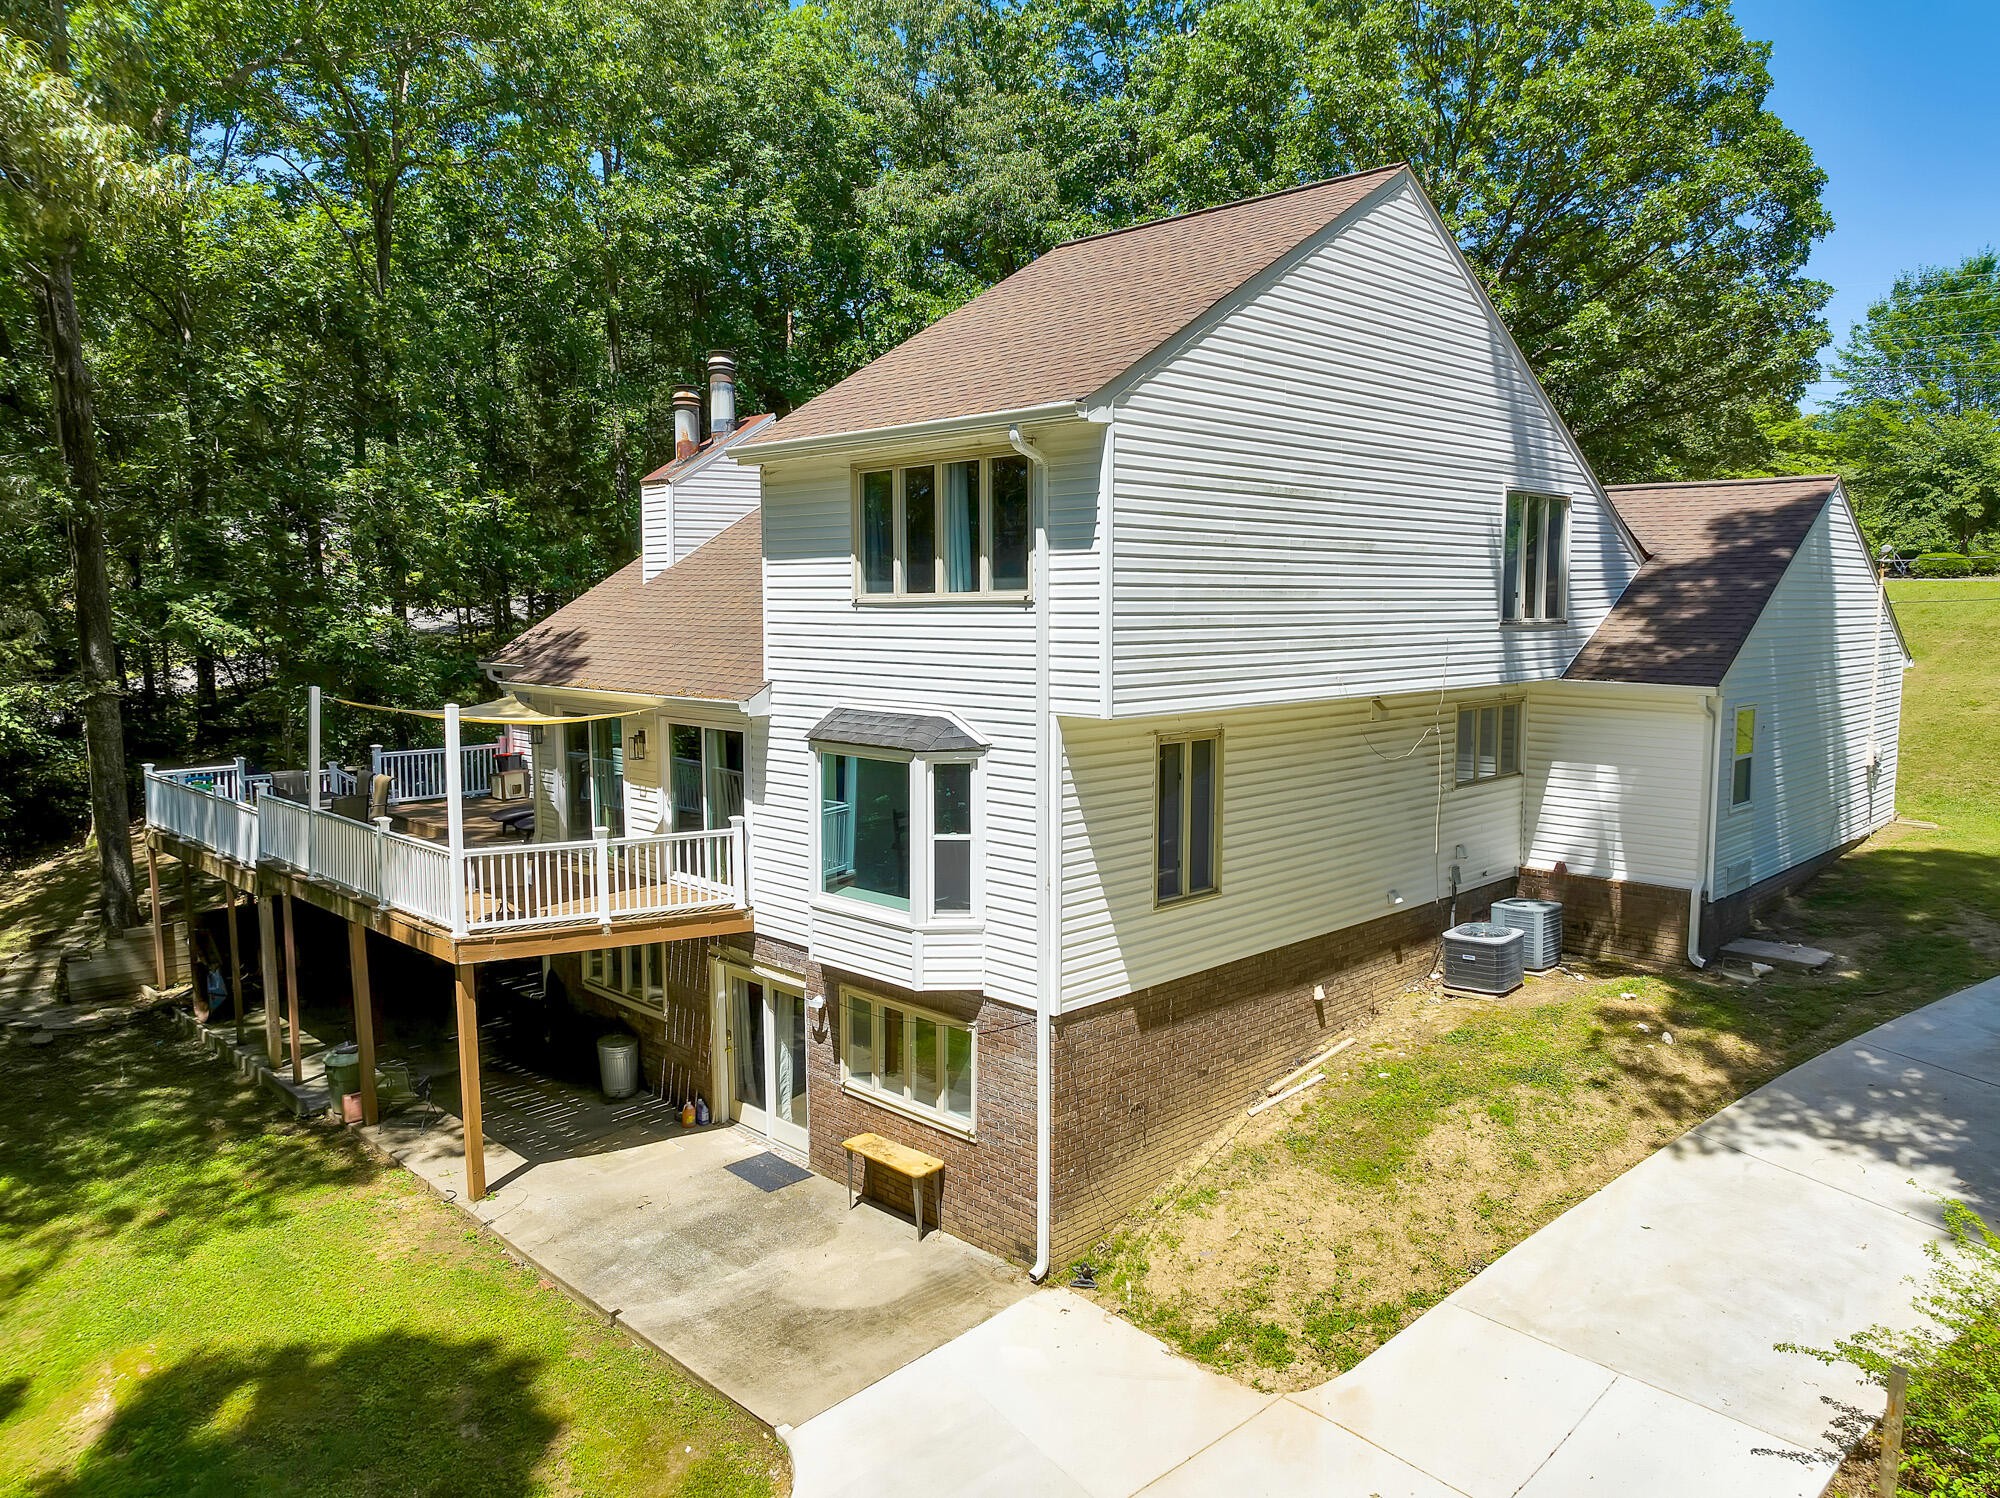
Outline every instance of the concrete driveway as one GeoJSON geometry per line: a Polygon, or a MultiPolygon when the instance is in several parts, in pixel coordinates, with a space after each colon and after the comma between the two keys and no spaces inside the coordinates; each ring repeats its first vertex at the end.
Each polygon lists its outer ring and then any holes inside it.
{"type": "Polygon", "coordinates": [[[1036,1296],[807,1423],[791,1436],[799,1496],[957,1492],[1203,1498],[1313,1493],[1331,1498],[1564,1498],[1615,1493],[1625,1498],[1811,1498],[1831,1475],[1819,1448],[1835,1401],[1880,1410],[1878,1393],[1777,1343],[1823,1346],[1876,1322],[1906,1322],[1924,1245],[1941,1233],[1934,1192],[1957,1197],[2000,1220],[2000,978],[1901,1018],[1784,1075],[1658,1153],[1514,1249],[1347,1374],[1300,1396],[1262,1397],[1179,1359],[1122,1321],[1060,1291],[1036,1296]]]}

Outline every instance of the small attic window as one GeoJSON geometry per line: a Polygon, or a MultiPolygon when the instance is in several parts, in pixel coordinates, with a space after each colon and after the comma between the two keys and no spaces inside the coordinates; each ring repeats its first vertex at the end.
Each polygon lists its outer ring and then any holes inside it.
{"type": "Polygon", "coordinates": [[[1501,588],[1501,619],[1506,622],[1558,622],[1567,616],[1567,497],[1512,491],[1507,496],[1501,588]]]}

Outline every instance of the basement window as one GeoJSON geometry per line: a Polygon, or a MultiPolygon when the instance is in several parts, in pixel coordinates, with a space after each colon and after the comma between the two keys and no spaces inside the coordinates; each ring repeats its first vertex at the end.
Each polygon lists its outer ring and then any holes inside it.
{"type": "Polygon", "coordinates": [[[1455,781],[1460,786],[1517,774],[1520,768],[1521,736],[1521,706],[1517,701],[1460,707],[1457,718],[1455,781]]]}
{"type": "Polygon", "coordinates": [[[976,1065],[975,1031],[969,1024],[850,988],[843,993],[842,1081],[847,1090],[967,1134],[973,1130],[976,1065]]]}
{"type": "Polygon", "coordinates": [[[1027,594],[1032,533],[1029,464],[1016,454],[857,472],[855,496],[855,588],[859,598],[1020,597],[1027,594]]]}

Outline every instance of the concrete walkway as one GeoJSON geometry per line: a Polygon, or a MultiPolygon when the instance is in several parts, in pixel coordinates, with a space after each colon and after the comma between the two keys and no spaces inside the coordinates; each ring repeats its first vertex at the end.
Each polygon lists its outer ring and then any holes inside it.
{"type": "Polygon", "coordinates": [[[1126,1323],[1065,1292],[1037,1294],[792,1432],[798,1498],[948,1492],[1199,1498],[1313,1493],[1328,1498],[1566,1498],[1614,1493],[1624,1498],[1811,1498],[1831,1476],[1818,1452],[1835,1401],[1880,1409],[1876,1392],[1777,1343],[1823,1346],[1874,1323],[1906,1321],[1924,1244],[1940,1235],[1937,1193],[1958,1197],[2000,1221],[2000,978],[1892,1022],[1795,1070],[1720,1113],[1521,1244],[1346,1375],[1300,1396],[1263,1397],[1177,1358],[1126,1323]]]}

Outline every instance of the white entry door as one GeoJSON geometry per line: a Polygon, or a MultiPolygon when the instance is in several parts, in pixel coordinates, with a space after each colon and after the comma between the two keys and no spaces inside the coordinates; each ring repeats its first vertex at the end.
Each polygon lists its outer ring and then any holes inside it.
{"type": "Polygon", "coordinates": [[[808,1147],[806,1010],[802,991],[783,985],[733,974],[729,978],[728,1024],[729,1072],[731,1117],[777,1142],[802,1151],[808,1147]]]}

